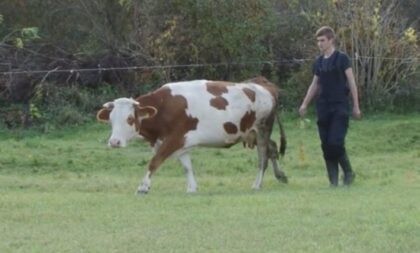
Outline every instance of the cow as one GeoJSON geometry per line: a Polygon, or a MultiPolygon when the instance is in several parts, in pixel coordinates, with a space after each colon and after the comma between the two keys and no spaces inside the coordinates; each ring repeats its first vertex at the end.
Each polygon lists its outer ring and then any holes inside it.
{"type": "Polygon", "coordinates": [[[169,157],[177,158],[184,168],[187,179],[187,192],[195,192],[197,187],[189,154],[190,150],[196,146],[227,148],[241,141],[245,147],[250,148],[257,147],[258,161],[257,176],[251,188],[260,189],[263,176],[268,164],[268,160],[271,160],[275,176],[279,181],[287,182],[287,177],[278,165],[277,161],[279,151],[283,156],[286,146],[286,138],[283,127],[277,115],[278,91],[276,86],[263,77],[257,77],[238,83],[222,81],[199,80],[168,83],[153,91],[135,98],[119,98],[104,104],[102,109],[97,112],[97,120],[110,123],[113,130],[107,144],[112,148],[125,147],[130,139],[140,137],[147,141],[152,147],[154,154],[149,163],[144,177],[137,188],[137,193],[148,193],[151,186],[151,177],[165,160],[169,157]],[[280,128],[280,149],[278,152],[276,142],[270,139],[276,117],[280,128]]]}

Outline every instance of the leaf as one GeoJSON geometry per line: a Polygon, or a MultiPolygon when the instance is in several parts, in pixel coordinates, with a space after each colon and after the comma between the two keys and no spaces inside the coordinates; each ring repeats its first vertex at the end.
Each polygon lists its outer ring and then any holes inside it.
{"type": "Polygon", "coordinates": [[[39,33],[39,28],[37,27],[29,27],[27,28],[22,28],[21,33],[23,38],[26,39],[30,40],[34,39],[38,39],[41,37],[37,34],[39,33]]]}
{"type": "Polygon", "coordinates": [[[38,108],[35,104],[31,103],[30,106],[30,114],[34,119],[38,119],[41,118],[42,115],[41,114],[38,108]]]}
{"type": "Polygon", "coordinates": [[[131,4],[132,1],[130,0],[118,0],[118,3],[122,6],[126,6],[130,4],[131,4]]]}
{"type": "Polygon", "coordinates": [[[403,39],[410,43],[416,44],[417,40],[416,30],[411,27],[408,27],[403,33],[403,39]]]}
{"type": "Polygon", "coordinates": [[[23,48],[23,42],[21,38],[16,38],[15,41],[15,46],[18,48],[23,48]]]}

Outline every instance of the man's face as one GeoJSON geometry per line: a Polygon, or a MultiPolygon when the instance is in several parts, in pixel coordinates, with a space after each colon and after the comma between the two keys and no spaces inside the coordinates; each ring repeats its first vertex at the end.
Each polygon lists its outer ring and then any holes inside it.
{"type": "Polygon", "coordinates": [[[322,36],[317,37],[317,44],[322,54],[323,53],[325,52],[333,46],[333,39],[329,39],[325,36],[324,35],[322,36]]]}

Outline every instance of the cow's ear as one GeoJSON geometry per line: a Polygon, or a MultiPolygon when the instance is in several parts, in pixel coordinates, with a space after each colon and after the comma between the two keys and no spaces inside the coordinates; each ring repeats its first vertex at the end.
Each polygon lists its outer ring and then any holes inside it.
{"type": "Polygon", "coordinates": [[[139,105],[135,105],[136,117],[141,119],[150,118],[154,117],[157,113],[157,109],[155,107],[149,106],[145,106],[143,107],[139,105]]]}
{"type": "Polygon", "coordinates": [[[113,102],[108,102],[103,105],[103,108],[98,111],[96,117],[98,121],[108,122],[109,120],[109,115],[112,110],[114,106],[113,102]]]}
{"type": "Polygon", "coordinates": [[[109,115],[111,111],[107,108],[104,108],[100,109],[97,113],[96,117],[98,121],[107,122],[109,121],[109,115]]]}

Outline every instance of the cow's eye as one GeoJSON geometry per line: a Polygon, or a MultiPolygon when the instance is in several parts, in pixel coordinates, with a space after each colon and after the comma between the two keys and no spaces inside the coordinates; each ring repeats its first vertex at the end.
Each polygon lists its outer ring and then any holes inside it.
{"type": "Polygon", "coordinates": [[[130,126],[134,124],[135,120],[136,119],[132,116],[130,116],[127,118],[127,122],[130,126]]]}

